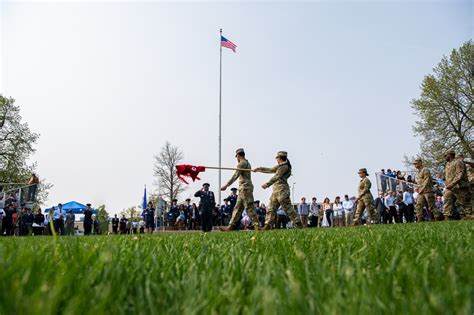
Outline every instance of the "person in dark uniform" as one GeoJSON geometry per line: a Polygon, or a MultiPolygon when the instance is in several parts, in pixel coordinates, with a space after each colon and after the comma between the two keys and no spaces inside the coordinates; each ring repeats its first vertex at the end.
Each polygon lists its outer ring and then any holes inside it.
{"type": "Polygon", "coordinates": [[[126,220],[125,216],[124,214],[120,220],[119,224],[120,228],[119,227],[120,233],[121,234],[126,234],[126,228],[127,218],[126,220]]]}
{"type": "Polygon", "coordinates": [[[145,221],[147,232],[148,234],[152,234],[155,228],[155,209],[154,209],[152,204],[150,203],[149,203],[147,208],[145,211],[145,221]]]}
{"type": "Polygon", "coordinates": [[[190,219],[190,229],[193,230],[197,229],[198,223],[199,221],[200,223],[200,217],[199,210],[195,203],[193,203],[191,207],[190,214],[189,213],[190,219]]]}
{"type": "Polygon", "coordinates": [[[5,214],[3,218],[3,222],[1,230],[1,235],[9,236],[13,234],[13,209],[10,204],[7,206],[4,208],[5,214]]]}
{"type": "Polygon", "coordinates": [[[34,221],[33,232],[35,236],[42,235],[44,234],[44,223],[45,217],[42,213],[41,209],[38,209],[37,213],[34,216],[34,221]]]}
{"type": "Polygon", "coordinates": [[[26,212],[22,217],[22,221],[24,225],[24,235],[31,235],[32,233],[32,226],[34,221],[34,217],[31,210],[32,209],[26,208],[26,212]]]}
{"type": "Polygon", "coordinates": [[[84,211],[84,235],[91,235],[92,231],[93,220],[92,217],[93,213],[92,211],[91,204],[87,204],[86,206],[87,206],[85,210],[84,211]]]}
{"type": "Polygon", "coordinates": [[[101,233],[100,227],[100,223],[97,216],[95,216],[97,215],[93,216],[93,224],[94,234],[96,235],[100,235],[101,233]]]}
{"type": "Polygon", "coordinates": [[[215,197],[213,192],[209,190],[210,184],[205,183],[200,191],[196,192],[194,196],[200,198],[199,208],[201,215],[201,226],[203,232],[210,232],[212,229],[212,213],[216,206],[215,197]]]}
{"type": "Polygon", "coordinates": [[[113,234],[118,234],[119,219],[118,218],[116,213],[114,217],[112,220],[112,226],[113,234]]]}
{"type": "Polygon", "coordinates": [[[234,208],[235,208],[238,197],[237,193],[238,189],[234,187],[235,188],[231,188],[231,194],[226,198],[229,204],[230,208],[230,217],[232,217],[232,215],[234,208]]]}
{"type": "Polygon", "coordinates": [[[191,199],[190,200],[189,198],[185,200],[186,202],[185,206],[184,204],[185,210],[184,208],[185,217],[185,221],[186,229],[189,230],[191,229],[191,214],[192,210],[191,199]]]}
{"type": "Polygon", "coordinates": [[[176,220],[179,215],[179,210],[178,201],[177,199],[173,199],[172,204],[170,208],[170,214],[171,212],[173,216],[173,220],[176,221],[176,220]]]}

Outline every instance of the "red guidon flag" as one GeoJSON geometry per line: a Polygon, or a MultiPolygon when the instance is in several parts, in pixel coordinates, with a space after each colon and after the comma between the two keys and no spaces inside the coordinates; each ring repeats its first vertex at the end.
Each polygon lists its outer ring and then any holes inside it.
{"type": "Polygon", "coordinates": [[[200,172],[204,172],[206,168],[203,166],[197,166],[182,164],[184,165],[176,165],[177,174],[178,178],[184,182],[184,183],[189,184],[183,177],[190,177],[193,181],[201,179],[198,176],[200,172]]]}

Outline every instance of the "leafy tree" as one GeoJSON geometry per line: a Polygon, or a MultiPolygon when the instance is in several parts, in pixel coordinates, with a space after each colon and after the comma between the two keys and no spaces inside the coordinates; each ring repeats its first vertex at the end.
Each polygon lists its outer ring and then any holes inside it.
{"type": "Polygon", "coordinates": [[[155,156],[154,173],[158,187],[159,195],[167,199],[168,203],[174,199],[178,199],[180,194],[186,189],[181,181],[178,177],[176,171],[176,166],[183,158],[183,154],[178,147],[172,146],[170,142],[166,142],[159,154],[155,156]]]}
{"type": "Polygon", "coordinates": [[[141,208],[139,208],[135,206],[128,208],[121,211],[120,213],[120,217],[124,216],[133,222],[137,222],[141,220],[141,215],[142,211],[141,208]]]}
{"type": "Polygon", "coordinates": [[[96,209],[97,213],[96,211],[97,220],[99,221],[100,233],[103,234],[107,234],[107,233],[109,229],[109,215],[107,211],[105,205],[101,205],[96,209]]]}
{"type": "Polygon", "coordinates": [[[470,39],[458,49],[453,49],[449,57],[444,56],[438,65],[433,70],[433,74],[426,75],[421,86],[421,94],[419,98],[412,100],[412,106],[418,118],[413,129],[416,136],[421,136],[421,150],[420,157],[426,161],[427,165],[431,167],[437,172],[441,172],[443,168],[443,154],[449,149],[454,149],[457,153],[465,156],[474,157],[474,153],[469,144],[474,140],[474,131],[473,126],[474,110],[474,45],[470,39]]]}
{"type": "MultiPolygon", "coordinates": [[[[0,182],[7,184],[2,187],[3,191],[17,188],[27,181],[36,168],[36,163],[29,165],[26,160],[35,152],[34,146],[39,136],[37,133],[33,133],[29,128],[27,122],[23,124],[19,106],[15,106],[15,99],[5,97],[0,94],[0,182]]],[[[44,204],[48,197],[48,191],[53,185],[49,183],[44,179],[41,179],[38,187],[36,201],[38,205],[44,204]]]]}

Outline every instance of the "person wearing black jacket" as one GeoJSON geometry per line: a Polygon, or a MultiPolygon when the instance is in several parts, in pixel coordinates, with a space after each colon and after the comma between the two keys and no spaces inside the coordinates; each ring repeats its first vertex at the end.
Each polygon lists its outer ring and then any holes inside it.
{"type": "Polygon", "coordinates": [[[91,204],[87,204],[87,206],[85,210],[84,211],[84,235],[91,235],[92,231],[93,220],[92,217],[93,213],[91,208],[91,204]]]}
{"type": "Polygon", "coordinates": [[[385,205],[384,194],[383,192],[380,192],[379,195],[380,196],[375,199],[375,207],[378,212],[379,216],[380,224],[388,224],[389,222],[390,215],[389,214],[388,209],[385,205]]]}
{"type": "Polygon", "coordinates": [[[118,230],[119,222],[120,221],[117,216],[117,214],[115,214],[114,218],[112,220],[112,228],[113,234],[118,234],[118,230]]]}
{"type": "Polygon", "coordinates": [[[8,206],[4,208],[4,210],[5,214],[3,218],[3,222],[0,236],[1,235],[9,236],[13,235],[14,228],[13,223],[13,209],[9,204],[8,206]]]}
{"type": "Polygon", "coordinates": [[[38,209],[38,210],[34,217],[34,221],[35,225],[33,228],[33,232],[35,236],[42,235],[43,235],[44,231],[44,224],[45,216],[42,214],[41,209],[38,209]]]}
{"type": "Polygon", "coordinates": [[[201,226],[203,232],[210,232],[212,229],[212,214],[214,209],[216,205],[214,193],[209,190],[210,184],[207,183],[203,184],[203,188],[199,191],[195,193],[194,197],[200,197],[199,209],[201,214],[201,226]]]}
{"type": "Polygon", "coordinates": [[[26,212],[22,217],[22,223],[24,224],[24,228],[23,235],[31,235],[32,233],[32,226],[34,221],[34,217],[31,211],[32,210],[28,208],[27,207],[26,212]]]}

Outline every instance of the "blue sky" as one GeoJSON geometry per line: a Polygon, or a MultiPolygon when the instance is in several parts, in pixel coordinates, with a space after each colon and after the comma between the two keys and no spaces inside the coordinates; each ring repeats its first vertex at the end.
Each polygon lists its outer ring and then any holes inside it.
{"type": "MultiPolygon", "coordinates": [[[[140,203],[144,183],[152,189],[153,156],[167,140],[183,149],[186,164],[217,165],[219,42],[219,28],[223,28],[223,34],[237,45],[237,54],[227,49],[223,53],[223,165],[234,166],[234,149],[244,147],[253,166],[272,166],[276,151],[288,150],[294,169],[295,195],[322,198],[356,193],[358,168],[367,167],[372,174],[382,168],[403,168],[403,154],[417,154],[419,140],[413,137],[412,126],[415,120],[409,102],[418,96],[420,83],[444,55],[471,38],[473,33],[472,3],[468,1],[402,2],[233,3],[174,3],[152,2],[25,3],[5,2],[1,3],[1,93],[15,98],[31,128],[41,134],[33,160],[38,162],[38,172],[55,185],[50,194],[50,204],[72,200],[97,204],[105,203],[112,213],[140,203]]],[[[256,187],[255,197],[267,203],[270,192],[257,188],[268,179],[268,175],[257,174],[253,176],[256,187]]],[[[217,192],[217,172],[209,171],[202,176],[217,192]]],[[[193,195],[201,184],[194,184],[183,194],[183,198],[193,195]]],[[[224,173],[224,180],[232,174],[224,173]]]]}

